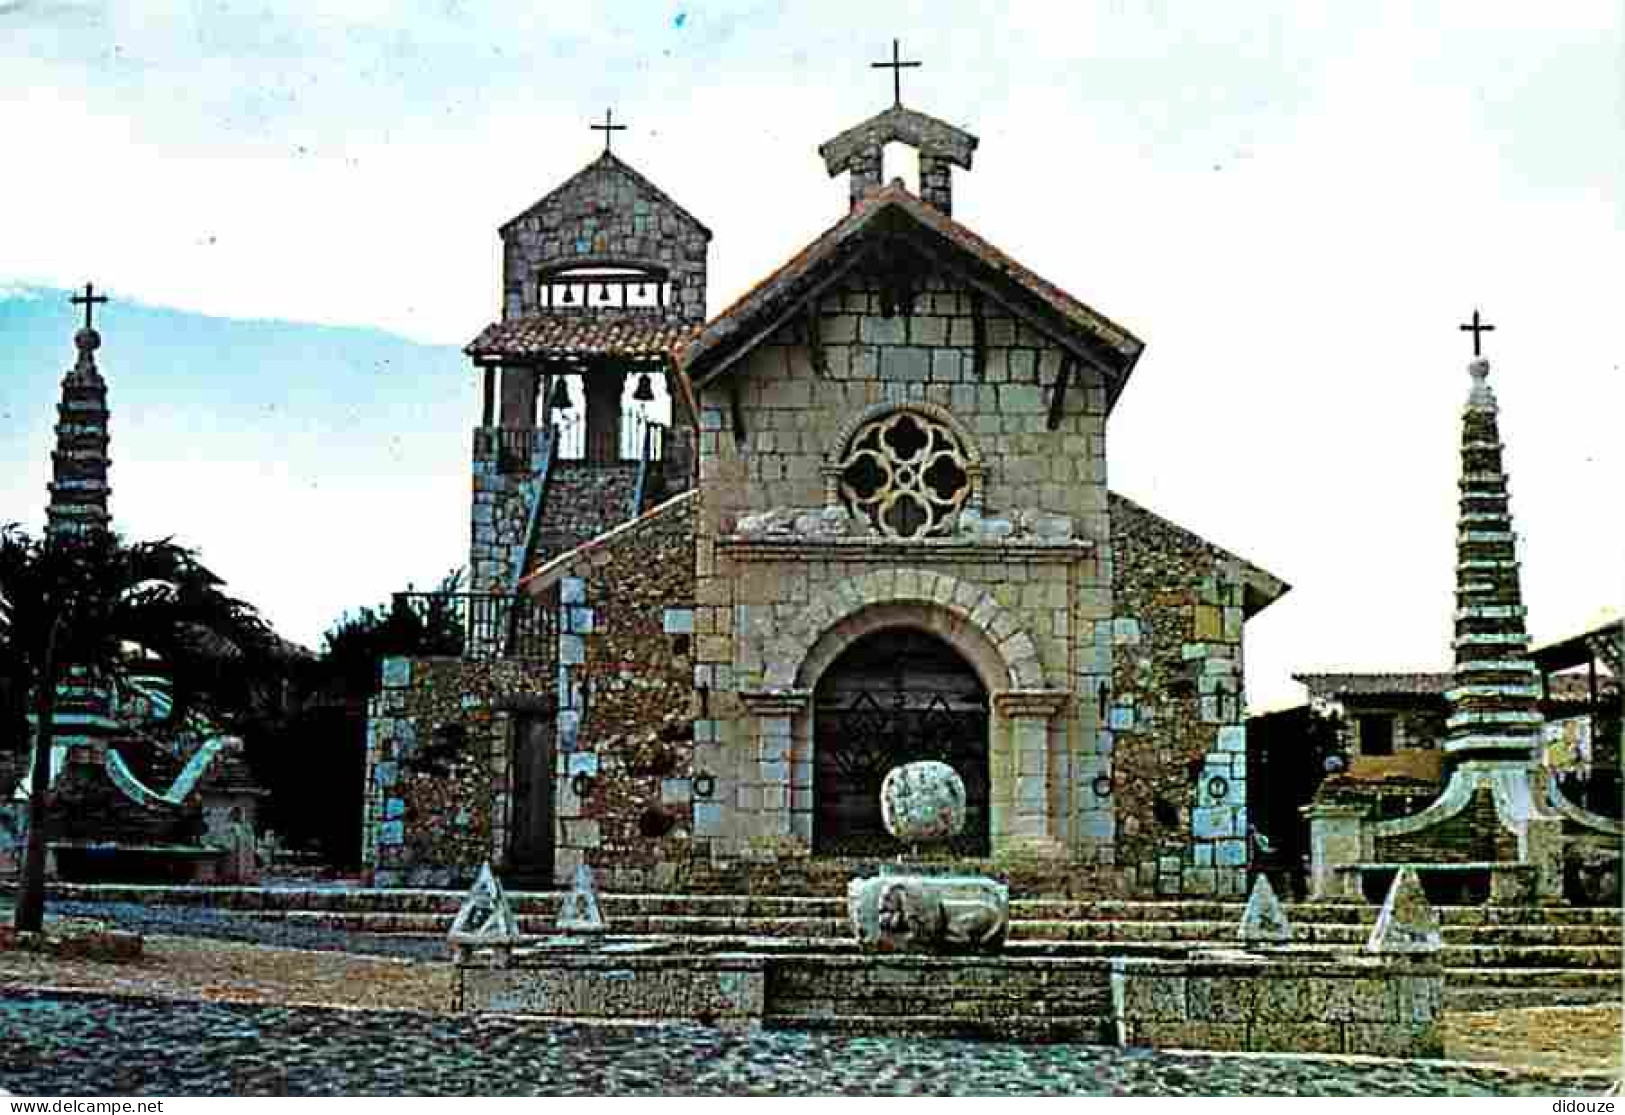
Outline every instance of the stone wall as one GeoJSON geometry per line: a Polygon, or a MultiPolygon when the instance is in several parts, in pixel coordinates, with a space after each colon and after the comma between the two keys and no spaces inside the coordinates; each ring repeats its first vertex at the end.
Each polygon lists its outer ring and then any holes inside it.
{"type": "Polygon", "coordinates": [[[1113,958],[1114,1007],[1123,1044],[1170,1048],[1240,1051],[1357,1054],[1391,1057],[1438,1057],[1443,1053],[1443,970],[1439,965],[1405,959],[1311,960],[1281,958],[1198,956],[1188,960],[1113,958]]]}
{"type": "Polygon", "coordinates": [[[856,279],[821,296],[813,316],[819,343],[810,345],[805,319],[783,327],[757,347],[726,380],[702,388],[694,681],[701,707],[696,729],[696,765],[717,781],[717,807],[696,816],[696,831],[721,858],[775,859],[809,854],[814,823],[811,689],[840,646],[885,627],[915,627],[942,638],[976,669],[990,694],[991,838],[996,855],[1036,854],[1110,863],[1110,837],[1080,833],[1073,766],[1098,729],[1094,695],[1108,668],[1085,633],[1110,614],[1109,587],[1098,557],[1108,537],[1105,485],[1105,388],[1097,373],[1079,368],[1053,431],[1048,428],[1049,390],[1061,368],[1063,351],[996,305],[942,280],[926,280],[909,316],[883,317],[880,292],[856,279]],[[949,430],[961,446],[971,489],[956,523],[936,538],[881,539],[863,512],[846,507],[838,493],[840,461],[856,433],[899,407],[949,430]],[[974,356],[979,306],[985,343],[984,366],[974,356]]]}
{"type": "Polygon", "coordinates": [[[1118,821],[1117,863],[1131,872],[1134,890],[1172,895],[1242,895],[1248,862],[1242,640],[1244,617],[1240,561],[1114,493],[1111,500],[1113,613],[1095,625],[1094,637],[1102,655],[1109,649],[1114,661],[1108,697],[1108,725],[1099,747],[1118,821]]]}
{"type": "Polygon", "coordinates": [[[539,1016],[747,1023],[848,1033],[927,1034],[1208,1050],[1436,1057],[1442,1054],[1443,970],[1436,964],[1405,960],[1199,955],[1187,959],[1115,958],[865,956],[770,953],[626,955],[553,950],[544,957],[519,957],[515,967],[493,967],[480,959],[457,968],[459,1006],[466,1011],[517,1012],[539,1016]]]}
{"type": "Polygon", "coordinates": [[[526,438],[531,452],[520,461],[504,462],[497,440],[498,429],[475,430],[472,469],[471,544],[468,577],[469,591],[480,593],[511,593],[530,539],[531,520],[541,481],[545,431],[502,430],[501,436],[526,438]]]}
{"type": "Polygon", "coordinates": [[[592,864],[609,889],[671,888],[693,851],[694,817],[692,687],[695,495],[687,492],[542,568],[529,587],[533,591],[558,590],[560,623],[558,744],[561,782],[558,798],[559,840],[554,869],[561,882],[569,879],[580,862],[592,864]],[[587,793],[577,794],[577,774],[587,776],[587,793]]]}
{"type": "Polygon", "coordinates": [[[533,570],[630,519],[639,466],[636,462],[615,464],[581,461],[555,461],[551,468],[531,560],[533,570]]]}
{"type": "Polygon", "coordinates": [[[390,658],[382,664],[380,694],[371,702],[367,744],[366,807],[363,823],[363,867],[373,886],[463,886],[488,859],[500,869],[506,858],[511,786],[512,719],[516,708],[551,708],[553,684],[549,671],[528,662],[390,658]]]}
{"type": "Polygon", "coordinates": [[[644,263],[665,268],[677,289],[670,314],[697,323],[705,319],[706,293],[706,251],[711,234],[649,182],[608,152],[501,230],[504,252],[504,319],[539,312],[537,270],[560,265],[587,265],[607,261],[644,263]]]}

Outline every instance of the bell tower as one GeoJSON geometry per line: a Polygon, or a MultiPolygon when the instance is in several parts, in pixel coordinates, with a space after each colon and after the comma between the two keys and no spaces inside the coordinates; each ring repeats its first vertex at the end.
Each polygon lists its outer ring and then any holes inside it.
{"type": "Polygon", "coordinates": [[[606,110],[604,121],[590,126],[604,135],[604,150],[594,161],[499,229],[503,247],[503,301],[500,320],[488,326],[465,350],[483,375],[482,415],[474,438],[470,587],[474,592],[512,593],[527,570],[611,528],[691,484],[695,415],[686,380],[675,369],[671,358],[704,321],[709,229],[611,150],[614,134],[627,130],[606,110]]]}
{"type": "Polygon", "coordinates": [[[850,204],[855,207],[869,191],[879,189],[884,183],[883,153],[886,144],[899,141],[917,150],[919,158],[919,198],[947,216],[952,216],[952,167],[971,170],[972,156],[979,142],[977,137],[941,120],[903,106],[901,98],[901,70],[923,66],[921,62],[901,60],[898,40],[894,40],[892,61],[872,63],[870,67],[893,70],[894,102],[891,107],[841,133],[817,148],[831,177],[848,172],[850,204]]]}

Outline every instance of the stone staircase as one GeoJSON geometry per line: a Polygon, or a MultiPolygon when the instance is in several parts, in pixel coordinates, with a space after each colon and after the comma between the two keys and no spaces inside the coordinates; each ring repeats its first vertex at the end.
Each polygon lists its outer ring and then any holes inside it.
{"type": "MultiPolygon", "coordinates": [[[[1620,910],[1612,908],[1449,906],[1438,909],[1446,941],[1442,956],[1452,1000],[1458,1008],[1620,1000],[1625,943],[1620,910]]],[[[780,951],[844,953],[852,950],[844,898],[694,894],[605,894],[600,902],[614,936],[680,940],[690,947],[719,951],[769,943],[780,951]]],[[[206,907],[251,918],[365,934],[444,936],[463,897],[462,892],[400,889],[156,887],[60,884],[51,893],[60,900],[206,907]]],[[[1160,901],[1063,899],[1013,900],[1008,953],[1029,956],[1179,956],[1196,946],[1234,945],[1241,904],[1199,900],[1160,901]]],[[[1296,945],[1360,949],[1374,924],[1376,907],[1347,903],[1288,904],[1296,945]]],[[[509,892],[524,934],[550,935],[562,894],[551,892],[509,892]]]]}

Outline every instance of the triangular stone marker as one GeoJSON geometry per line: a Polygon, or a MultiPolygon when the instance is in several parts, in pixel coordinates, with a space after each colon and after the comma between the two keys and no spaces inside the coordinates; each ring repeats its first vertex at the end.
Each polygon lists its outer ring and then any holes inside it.
{"type": "Polygon", "coordinates": [[[607,928],[607,924],[600,910],[593,873],[588,865],[582,864],[577,867],[571,892],[566,895],[560,909],[557,924],[558,930],[574,933],[603,933],[607,928]]]}
{"type": "Polygon", "coordinates": [[[1254,881],[1239,928],[1238,936],[1244,944],[1285,944],[1291,940],[1291,928],[1284,908],[1264,874],[1259,874],[1254,881]]]}
{"type": "Polygon", "coordinates": [[[1368,953],[1395,955],[1426,955],[1438,953],[1442,948],[1442,934],[1437,916],[1427,899],[1415,870],[1408,866],[1400,868],[1388,893],[1366,947],[1368,953]]]}
{"type": "Polygon", "coordinates": [[[482,867],[472,888],[456,916],[448,936],[450,943],[462,950],[477,947],[491,947],[506,951],[517,943],[520,935],[517,919],[501,885],[487,862],[482,867]]]}

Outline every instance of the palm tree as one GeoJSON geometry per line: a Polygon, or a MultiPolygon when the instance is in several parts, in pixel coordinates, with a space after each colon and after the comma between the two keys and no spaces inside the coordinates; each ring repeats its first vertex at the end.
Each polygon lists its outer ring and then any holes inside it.
{"type": "Polygon", "coordinates": [[[133,650],[158,657],[173,681],[169,723],[179,724],[211,695],[241,689],[254,664],[265,661],[275,638],[252,607],[221,592],[221,580],[200,564],[195,553],[167,540],[130,544],[109,533],[31,539],[13,524],[0,529],[0,674],[8,675],[16,704],[31,698],[35,720],[26,845],[14,921],[17,929],[38,931],[43,924],[47,801],[57,689],[71,667],[106,685],[122,674],[133,650]]]}

